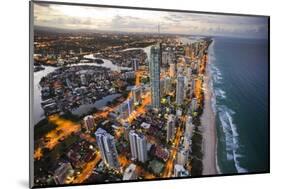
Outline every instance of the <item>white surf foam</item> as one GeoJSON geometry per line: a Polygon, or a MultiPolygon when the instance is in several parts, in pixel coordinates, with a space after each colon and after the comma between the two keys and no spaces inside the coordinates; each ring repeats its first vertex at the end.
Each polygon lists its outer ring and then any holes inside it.
{"type": "Polygon", "coordinates": [[[221,89],[215,89],[214,92],[217,98],[218,97],[222,99],[225,99],[226,98],[226,94],[225,91],[224,91],[221,89]]]}
{"type": "MultiPolygon", "coordinates": [[[[213,92],[212,101],[212,107],[213,111],[217,114],[218,112],[219,121],[220,119],[222,129],[225,136],[226,151],[227,155],[227,160],[229,161],[233,161],[236,169],[238,173],[248,172],[247,171],[247,170],[240,165],[239,159],[243,157],[243,155],[238,153],[239,145],[239,135],[237,131],[236,125],[234,123],[233,118],[232,116],[236,113],[224,105],[217,104],[217,100],[218,98],[223,99],[227,98],[226,92],[219,88],[216,88],[218,84],[222,84],[223,79],[223,75],[219,69],[214,63],[215,63],[216,59],[215,55],[214,48],[215,41],[214,40],[209,49],[209,58],[208,71],[211,75],[211,79],[209,84],[210,88],[213,92]]],[[[217,172],[222,173],[220,168],[218,164],[218,157],[216,157],[216,162],[217,172]]]]}
{"type": "Polygon", "coordinates": [[[247,171],[247,170],[240,165],[239,157],[240,159],[242,156],[242,155],[238,153],[239,145],[239,135],[237,131],[237,128],[233,121],[233,117],[232,116],[236,113],[224,105],[221,106],[219,106],[219,117],[221,124],[221,126],[225,136],[225,142],[226,146],[227,158],[228,161],[232,161],[233,160],[235,167],[238,173],[248,172],[247,171]]]}

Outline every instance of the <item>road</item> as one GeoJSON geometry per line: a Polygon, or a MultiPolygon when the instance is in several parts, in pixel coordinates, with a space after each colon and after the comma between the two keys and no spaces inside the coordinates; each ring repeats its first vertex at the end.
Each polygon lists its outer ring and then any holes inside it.
{"type": "Polygon", "coordinates": [[[35,159],[38,160],[43,156],[42,151],[43,148],[47,148],[50,150],[54,148],[60,141],[66,138],[73,133],[75,133],[79,132],[81,128],[80,124],[74,122],[60,117],[59,115],[53,115],[48,117],[49,122],[57,126],[57,127],[45,135],[41,140],[42,141],[37,149],[35,149],[34,156],[35,159]]]}
{"type": "Polygon", "coordinates": [[[165,168],[163,173],[163,177],[166,178],[170,178],[172,175],[174,165],[174,161],[176,158],[178,148],[183,131],[183,129],[177,128],[176,134],[175,136],[174,143],[173,141],[174,146],[171,150],[170,152],[170,156],[166,163],[165,168]]]}
{"type": "Polygon", "coordinates": [[[74,179],[72,183],[75,184],[83,183],[84,181],[90,177],[93,171],[93,170],[98,164],[101,161],[101,157],[100,152],[96,152],[95,157],[94,159],[87,163],[85,163],[82,169],[82,172],[74,179]]]}

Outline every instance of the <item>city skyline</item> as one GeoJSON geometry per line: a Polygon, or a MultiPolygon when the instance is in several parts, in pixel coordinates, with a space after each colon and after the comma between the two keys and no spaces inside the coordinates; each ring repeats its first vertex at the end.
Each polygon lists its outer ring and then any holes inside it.
{"type": "Polygon", "coordinates": [[[88,7],[72,5],[63,5],[39,3],[35,3],[34,20],[35,27],[36,26],[74,30],[91,30],[119,32],[131,32],[158,33],[158,25],[160,25],[161,33],[166,34],[206,35],[213,36],[222,36],[246,38],[268,38],[268,20],[264,17],[257,17],[234,15],[222,15],[198,13],[180,12],[155,11],[149,10],[141,10],[101,7],[88,7]]]}
{"type": "Polygon", "coordinates": [[[266,33],[268,17],[239,16],[196,13],[157,11],[147,10],[65,5],[40,3],[34,3],[35,21],[33,41],[32,82],[33,86],[32,133],[34,133],[32,152],[33,162],[31,166],[31,187],[110,183],[114,182],[165,179],[248,173],[265,173],[269,172],[267,139],[268,83],[268,42],[257,37],[265,38],[266,33]],[[214,35],[230,37],[213,37],[214,35]]]}

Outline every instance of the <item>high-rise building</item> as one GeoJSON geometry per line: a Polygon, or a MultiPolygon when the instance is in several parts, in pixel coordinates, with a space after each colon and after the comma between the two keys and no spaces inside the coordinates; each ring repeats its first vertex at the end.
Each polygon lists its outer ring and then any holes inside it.
{"type": "Polygon", "coordinates": [[[163,51],[162,54],[162,64],[165,65],[169,64],[169,58],[170,60],[169,53],[167,51],[163,51]]]}
{"type": "Polygon", "coordinates": [[[126,122],[123,124],[124,128],[124,136],[127,141],[129,140],[130,125],[130,123],[128,122],[126,122]]]}
{"type": "Polygon", "coordinates": [[[177,75],[182,75],[184,70],[184,67],[180,66],[177,66],[177,75]]]}
{"type": "Polygon", "coordinates": [[[169,72],[170,77],[172,77],[172,78],[176,76],[176,64],[175,63],[171,63],[170,65],[169,72]]]}
{"type": "Polygon", "coordinates": [[[185,93],[184,84],[184,76],[180,75],[177,78],[176,94],[176,103],[180,105],[183,103],[184,97],[184,91],[185,93]]]}
{"type": "Polygon", "coordinates": [[[125,79],[132,79],[136,77],[136,75],[135,71],[128,71],[124,73],[123,73],[121,77],[125,79]]]}
{"type": "Polygon", "coordinates": [[[166,140],[167,142],[171,141],[174,137],[175,133],[175,128],[176,120],[175,115],[171,114],[168,116],[167,125],[167,135],[166,140]]]}
{"type": "Polygon", "coordinates": [[[131,130],[129,134],[130,147],[131,151],[132,158],[133,160],[137,160],[141,162],[145,162],[147,159],[147,142],[145,136],[139,133],[137,133],[133,130],[131,130]]]}
{"type": "Polygon", "coordinates": [[[149,66],[150,77],[151,89],[151,95],[152,107],[158,109],[160,106],[160,55],[161,51],[159,46],[152,46],[151,48],[149,66]]]}
{"type": "Polygon", "coordinates": [[[136,169],[136,165],[132,163],[125,169],[125,171],[123,175],[123,180],[133,180],[137,179],[136,169]]]}
{"type": "Polygon", "coordinates": [[[182,165],[176,164],[174,166],[174,177],[185,177],[189,176],[189,173],[182,165]]]}
{"type": "Polygon", "coordinates": [[[190,88],[189,86],[190,91],[189,89],[189,94],[190,98],[192,98],[194,94],[195,84],[195,80],[193,77],[189,82],[190,88]]]}
{"type": "Polygon", "coordinates": [[[184,166],[187,162],[189,157],[189,151],[188,151],[183,148],[182,148],[178,150],[177,154],[177,158],[176,160],[177,164],[184,166]]]}
{"type": "Polygon", "coordinates": [[[176,116],[178,117],[182,116],[182,107],[181,109],[180,107],[176,109],[176,116]]]}
{"type": "Polygon", "coordinates": [[[139,68],[139,60],[137,58],[133,58],[132,61],[132,67],[134,71],[137,71],[139,68]]]}
{"type": "Polygon", "coordinates": [[[134,110],[134,99],[132,98],[127,99],[125,102],[124,102],[118,106],[118,111],[120,115],[121,118],[124,119],[128,118],[128,117],[134,110]]]}
{"type": "Polygon", "coordinates": [[[169,51],[163,51],[162,54],[162,64],[164,65],[168,65],[173,63],[174,56],[173,51],[172,53],[169,49],[169,51]]]}
{"type": "Polygon", "coordinates": [[[87,131],[91,130],[94,126],[94,119],[92,115],[88,115],[84,117],[83,120],[83,125],[87,131]]]}
{"type": "Polygon", "coordinates": [[[171,92],[171,78],[167,76],[164,78],[164,93],[167,94],[171,92]]]}
{"type": "Polygon", "coordinates": [[[186,67],[185,69],[186,75],[188,78],[189,80],[191,77],[192,73],[192,69],[190,67],[186,67]]]}
{"type": "Polygon", "coordinates": [[[141,103],[142,87],[140,86],[134,86],[131,90],[132,92],[134,104],[137,105],[141,103]]]}
{"type": "Polygon", "coordinates": [[[120,165],[119,166],[117,150],[116,149],[114,137],[101,128],[99,128],[95,133],[97,143],[101,153],[103,162],[107,165],[112,168],[118,169],[120,165]]]}
{"type": "Polygon", "coordinates": [[[189,137],[185,135],[183,139],[183,146],[185,150],[190,151],[191,151],[192,140],[190,139],[189,138],[189,137]]]}
{"type": "Polygon", "coordinates": [[[196,111],[198,109],[198,105],[197,100],[196,98],[193,98],[191,102],[191,111],[196,111]]]}
{"type": "Polygon", "coordinates": [[[192,121],[192,117],[191,116],[187,116],[185,127],[185,134],[188,135],[186,134],[191,135],[191,133],[190,133],[192,130],[194,126],[193,127],[192,121]]]}
{"type": "Polygon", "coordinates": [[[64,163],[60,163],[58,168],[56,169],[54,173],[54,177],[53,177],[56,184],[65,184],[65,183],[67,176],[69,176],[73,170],[71,164],[68,162],[62,162],[64,163]]]}

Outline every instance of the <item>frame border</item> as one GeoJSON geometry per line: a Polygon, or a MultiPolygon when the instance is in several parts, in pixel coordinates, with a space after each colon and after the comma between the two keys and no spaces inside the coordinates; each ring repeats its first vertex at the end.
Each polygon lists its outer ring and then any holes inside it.
{"type": "Polygon", "coordinates": [[[76,3],[66,2],[30,0],[29,3],[29,67],[29,129],[29,188],[52,188],[57,187],[80,186],[108,184],[124,183],[141,182],[154,181],[171,180],[177,180],[197,178],[209,178],[213,177],[236,176],[245,175],[266,174],[270,173],[270,15],[241,14],[237,13],[213,12],[175,9],[153,8],[145,7],[121,6],[117,5],[93,4],[85,3],[76,3]],[[268,100],[267,104],[268,108],[267,114],[268,118],[268,147],[268,163],[268,170],[255,172],[239,173],[224,174],[210,175],[190,176],[186,177],[179,177],[148,179],[137,180],[105,182],[95,183],[67,184],[43,186],[34,186],[34,168],[33,164],[34,160],[33,158],[34,144],[33,138],[34,134],[33,129],[34,125],[33,124],[33,89],[34,85],[33,80],[33,57],[34,51],[33,47],[34,37],[34,3],[39,4],[52,4],[61,5],[80,6],[93,7],[123,9],[129,9],[142,10],[168,12],[188,13],[213,15],[236,16],[259,17],[264,17],[268,19],[268,34],[267,38],[268,42],[268,90],[268,100]]]}

